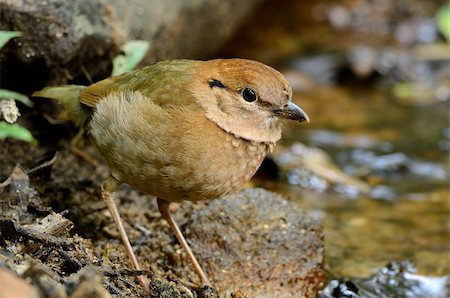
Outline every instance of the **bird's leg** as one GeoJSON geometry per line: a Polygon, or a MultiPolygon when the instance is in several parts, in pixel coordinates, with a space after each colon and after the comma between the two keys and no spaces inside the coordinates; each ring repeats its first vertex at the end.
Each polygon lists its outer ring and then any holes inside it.
{"type": "MultiPolygon", "coordinates": [[[[110,212],[117,228],[121,239],[125,248],[125,250],[131,262],[132,268],[135,270],[141,270],[140,266],[135,255],[127,235],[122,221],[116,205],[114,199],[114,192],[118,189],[121,184],[122,183],[113,177],[109,176],[104,182],[102,186],[102,197],[110,212]]],[[[143,276],[136,276],[136,278],[140,284],[144,287],[145,290],[148,290],[148,283],[147,279],[143,276]]]]}
{"type": "Polygon", "coordinates": [[[170,202],[164,200],[159,198],[157,198],[158,207],[160,212],[162,216],[169,224],[172,230],[182,247],[186,252],[194,268],[194,270],[199,277],[202,285],[211,285],[206,275],[199,264],[177,224],[174,220],[170,214],[169,208],[170,202]]]}

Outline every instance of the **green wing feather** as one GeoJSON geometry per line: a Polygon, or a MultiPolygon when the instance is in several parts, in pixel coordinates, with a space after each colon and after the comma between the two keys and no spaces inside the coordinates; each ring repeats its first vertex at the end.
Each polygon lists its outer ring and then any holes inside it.
{"type": "Polygon", "coordinates": [[[86,106],[94,107],[99,100],[106,95],[114,92],[127,91],[138,91],[155,103],[162,106],[166,105],[187,106],[196,103],[186,89],[187,85],[191,81],[194,74],[201,61],[183,60],[174,60],[170,61],[165,61],[153,64],[138,70],[132,71],[119,76],[106,79],[90,86],[80,92],[80,102],[86,106]]]}
{"type": "Polygon", "coordinates": [[[195,73],[197,68],[202,62],[190,60],[173,60],[160,62],[115,77],[111,77],[88,86],[71,85],[56,87],[47,87],[40,91],[33,93],[33,96],[54,99],[59,101],[67,112],[70,119],[74,121],[78,126],[82,126],[87,123],[97,103],[105,96],[114,92],[129,91],[138,91],[150,100],[161,106],[170,105],[193,109],[198,108],[195,100],[187,89],[187,85],[191,82],[192,78],[195,73]]]}

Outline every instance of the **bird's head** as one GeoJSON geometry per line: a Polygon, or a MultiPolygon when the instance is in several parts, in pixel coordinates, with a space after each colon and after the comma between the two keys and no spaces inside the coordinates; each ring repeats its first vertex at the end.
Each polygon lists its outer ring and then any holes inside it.
{"type": "Polygon", "coordinates": [[[255,61],[242,59],[217,59],[203,62],[193,79],[191,89],[199,104],[205,111],[207,118],[214,122],[224,130],[237,136],[252,141],[274,143],[281,138],[282,126],[282,119],[310,122],[308,116],[302,109],[292,102],[292,90],[284,76],[274,69],[264,64],[255,61]]]}

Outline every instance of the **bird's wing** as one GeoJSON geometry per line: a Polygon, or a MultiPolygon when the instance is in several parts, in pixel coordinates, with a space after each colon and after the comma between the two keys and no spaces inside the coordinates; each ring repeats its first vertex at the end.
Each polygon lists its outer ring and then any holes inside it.
{"type": "Polygon", "coordinates": [[[199,61],[183,60],[173,60],[156,63],[135,71],[129,72],[115,77],[111,77],[93,84],[84,89],[80,93],[80,102],[86,106],[93,107],[105,96],[111,93],[123,91],[138,91],[158,105],[163,106],[167,105],[184,106],[196,105],[194,99],[188,90],[184,90],[188,84],[192,79],[199,61]]]}

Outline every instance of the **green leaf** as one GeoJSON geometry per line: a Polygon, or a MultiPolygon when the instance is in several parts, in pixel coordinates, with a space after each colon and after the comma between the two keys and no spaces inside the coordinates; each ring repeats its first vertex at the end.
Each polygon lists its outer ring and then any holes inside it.
{"type": "Polygon", "coordinates": [[[4,139],[8,137],[9,137],[29,142],[30,142],[36,145],[37,141],[27,129],[17,124],[11,124],[4,122],[0,122],[0,140],[4,139]]]}
{"type": "Polygon", "coordinates": [[[121,74],[133,70],[145,56],[145,55],[149,48],[149,42],[142,40],[133,40],[129,41],[122,46],[122,49],[125,55],[120,55],[116,56],[113,60],[113,65],[112,76],[120,75],[121,74]]]}
{"type": "Polygon", "coordinates": [[[446,4],[439,9],[436,15],[436,16],[438,27],[441,32],[449,42],[450,40],[450,4],[446,4]]]}
{"type": "Polygon", "coordinates": [[[16,92],[4,89],[0,89],[0,99],[3,98],[11,98],[24,104],[29,107],[31,107],[33,106],[33,102],[30,101],[26,96],[16,92]]]}
{"type": "Polygon", "coordinates": [[[123,55],[117,55],[113,60],[113,69],[111,74],[112,76],[116,76],[124,73],[127,72],[128,67],[127,66],[127,60],[125,56],[123,55]]]}
{"type": "Polygon", "coordinates": [[[134,40],[128,42],[124,44],[122,48],[128,58],[129,65],[133,68],[137,66],[139,63],[144,57],[149,48],[149,42],[144,40],[134,40]]]}
{"type": "Polygon", "coordinates": [[[0,31],[0,48],[2,48],[10,39],[21,36],[22,35],[21,32],[17,31],[0,31]]]}

